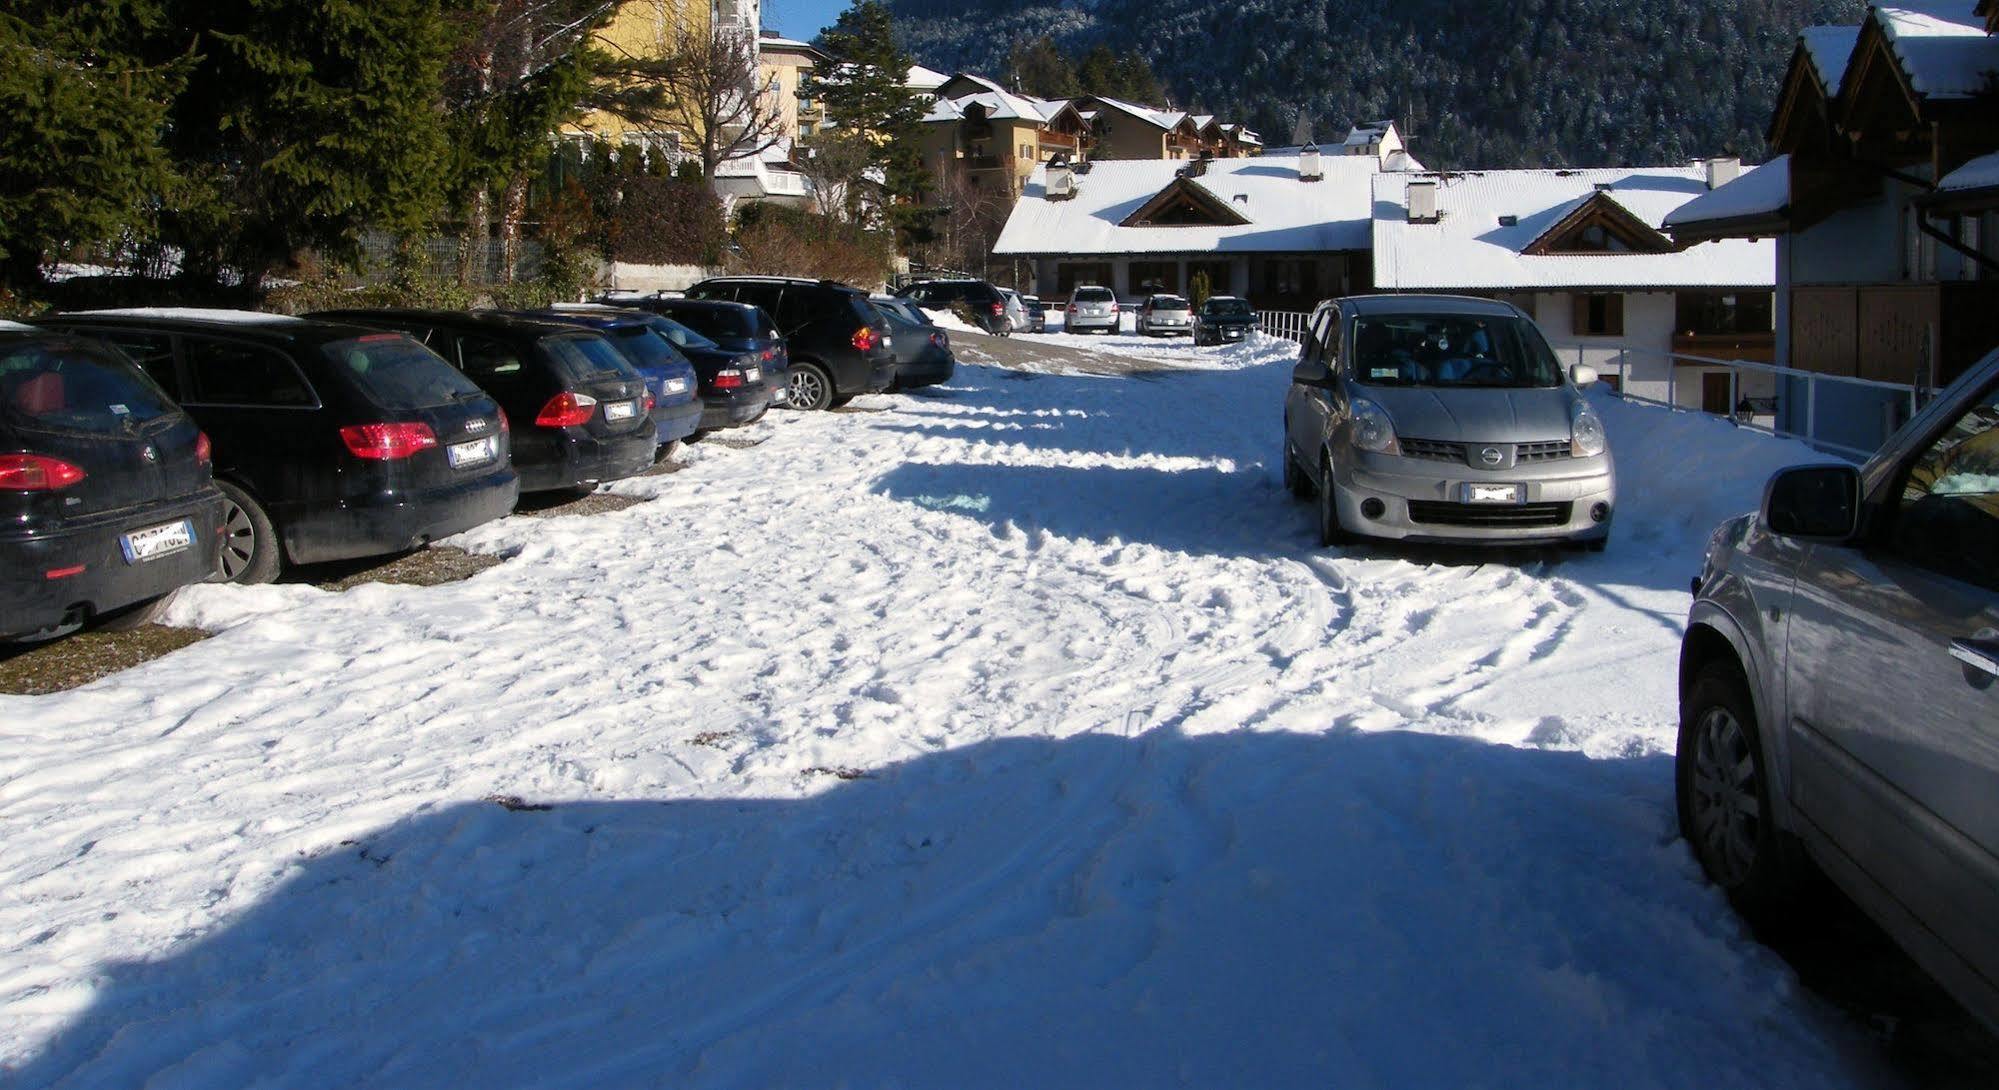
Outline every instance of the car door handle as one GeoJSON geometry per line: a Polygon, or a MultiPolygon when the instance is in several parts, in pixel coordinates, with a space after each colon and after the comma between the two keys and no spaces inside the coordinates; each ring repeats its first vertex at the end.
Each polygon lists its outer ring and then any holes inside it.
{"type": "Polygon", "coordinates": [[[1999,640],[1968,638],[1953,639],[1950,651],[1952,657],[1989,675],[1999,677],[1999,640]]]}

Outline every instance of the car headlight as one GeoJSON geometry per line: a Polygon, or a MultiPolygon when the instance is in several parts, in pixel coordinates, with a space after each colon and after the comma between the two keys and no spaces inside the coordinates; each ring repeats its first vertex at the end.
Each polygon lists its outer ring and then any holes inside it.
{"type": "Polygon", "coordinates": [[[1369,400],[1357,398],[1352,402],[1352,440],[1355,447],[1360,450],[1393,455],[1400,455],[1399,444],[1391,421],[1384,409],[1369,400]]]}
{"type": "Polygon", "coordinates": [[[1577,402],[1572,409],[1572,455],[1579,457],[1590,457],[1600,455],[1607,449],[1607,438],[1601,418],[1585,403],[1577,402]]]}

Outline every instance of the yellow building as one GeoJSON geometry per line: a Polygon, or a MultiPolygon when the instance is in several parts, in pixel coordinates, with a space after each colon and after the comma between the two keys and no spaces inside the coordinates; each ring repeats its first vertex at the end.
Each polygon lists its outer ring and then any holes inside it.
{"type": "MultiPolygon", "coordinates": [[[[714,28],[733,29],[755,39],[761,14],[758,0],[625,0],[607,25],[596,34],[601,47],[615,55],[663,60],[674,52],[677,44],[685,38],[705,39],[714,28]]],[[[593,110],[561,128],[560,139],[586,148],[598,141],[606,141],[619,148],[632,148],[644,155],[657,154],[676,155],[683,149],[697,144],[699,134],[671,126],[644,130],[613,114],[593,110]]]]}
{"type": "Polygon", "coordinates": [[[766,35],[759,40],[759,73],[771,105],[778,112],[785,137],[792,142],[820,131],[826,121],[823,105],[804,90],[805,81],[815,67],[830,63],[829,57],[808,43],[791,39],[766,35]]]}

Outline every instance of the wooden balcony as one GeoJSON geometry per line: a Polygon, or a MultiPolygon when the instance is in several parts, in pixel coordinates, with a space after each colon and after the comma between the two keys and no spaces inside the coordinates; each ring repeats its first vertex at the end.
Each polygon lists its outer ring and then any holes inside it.
{"type": "Polygon", "coordinates": [[[1791,290],[1791,365],[1803,369],[1897,383],[1927,380],[1925,366],[1934,343],[1936,356],[1935,381],[1944,385],[1999,345],[1999,281],[1950,281],[1935,283],[1794,286],[1791,290]]]}
{"type": "Polygon", "coordinates": [[[1037,139],[1040,145],[1045,148],[1053,148],[1074,151],[1077,147],[1079,142],[1076,135],[1044,130],[1037,134],[1037,139]]]}
{"type": "Polygon", "coordinates": [[[1769,363],[1775,361],[1775,334],[1702,334],[1681,332],[1673,334],[1671,351],[1676,354],[1702,357],[1714,359],[1769,363]]]}

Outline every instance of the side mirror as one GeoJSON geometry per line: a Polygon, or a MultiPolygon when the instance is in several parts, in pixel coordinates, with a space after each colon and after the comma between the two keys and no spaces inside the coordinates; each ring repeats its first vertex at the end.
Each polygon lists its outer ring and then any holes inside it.
{"type": "Polygon", "coordinates": [[[1860,475],[1855,467],[1841,464],[1802,466],[1782,470],[1772,477],[1766,489],[1762,512],[1764,525],[1773,533],[1785,536],[1845,542],[1858,531],[1860,475]]]}
{"type": "Polygon", "coordinates": [[[1578,363],[1570,367],[1569,372],[1571,382],[1578,387],[1586,387],[1595,383],[1599,380],[1599,373],[1595,368],[1584,364],[1578,363]]]}
{"type": "Polygon", "coordinates": [[[1326,386],[1331,375],[1322,361],[1302,362],[1293,367],[1293,383],[1310,386],[1326,386]]]}

